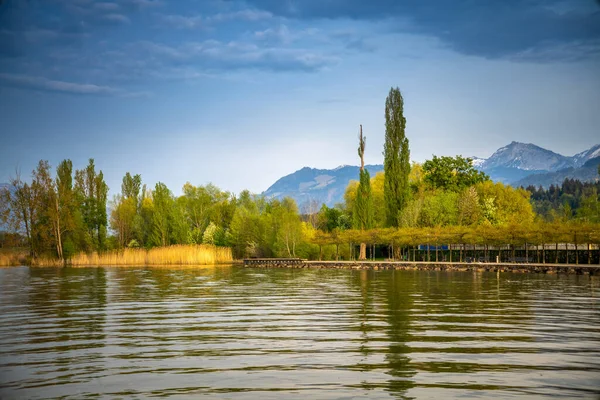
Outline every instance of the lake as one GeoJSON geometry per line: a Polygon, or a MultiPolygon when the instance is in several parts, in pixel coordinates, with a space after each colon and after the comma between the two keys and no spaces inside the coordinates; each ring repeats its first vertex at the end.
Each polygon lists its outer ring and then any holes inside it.
{"type": "Polygon", "coordinates": [[[600,398],[600,278],[586,276],[424,271],[371,271],[245,268],[237,266],[195,268],[36,268],[20,267],[0,269],[0,399],[79,398],[129,399],[163,397],[194,399],[199,397],[237,399],[331,399],[367,396],[371,398],[593,398],[600,398]]]}

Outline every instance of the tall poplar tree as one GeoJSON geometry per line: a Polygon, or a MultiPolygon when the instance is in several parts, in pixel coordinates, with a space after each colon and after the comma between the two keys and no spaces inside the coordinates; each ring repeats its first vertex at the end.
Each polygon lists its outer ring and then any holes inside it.
{"type": "MultiPolygon", "coordinates": [[[[355,229],[365,230],[373,228],[373,214],[372,197],[369,172],[364,167],[364,153],[366,145],[366,137],[363,137],[361,124],[360,128],[358,154],[361,160],[360,177],[353,213],[353,222],[355,229]]],[[[360,243],[360,250],[359,259],[362,260],[366,259],[366,243],[360,243]]]]}
{"type": "Polygon", "coordinates": [[[93,159],[89,159],[88,166],[83,170],[77,170],[75,173],[75,191],[78,197],[78,201],[81,205],[81,212],[83,221],[86,226],[89,239],[93,248],[100,251],[105,250],[106,245],[107,225],[108,221],[106,207],[108,191],[108,187],[104,180],[102,171],[96,173],[93,159]]]}
{"type": "Polygon", "coordinates": [[[403,114],[403,99],[399,88],[391,88],[386,101],[385,111],[386,127],[384,150],[384,170],[385,174],[384,187],[384,197],[386,209],[386,222],[387,226],[394,227],[398,227],[399,214],[407,203],[410,194],[409,185],[410,161],[409,142],[405,135],[406,120],[403,114]]]}

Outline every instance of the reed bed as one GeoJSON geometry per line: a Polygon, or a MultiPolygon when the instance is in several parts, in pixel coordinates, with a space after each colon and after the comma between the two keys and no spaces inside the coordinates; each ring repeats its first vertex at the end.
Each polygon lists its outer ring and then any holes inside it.
{"type": "Polygon", "coordinates": [[[219,247],[211,245],[174,245],[174,246],[155,248],[149,250],[141,249],[127,249],[102,253],[90,253],[92,254],[81,253],[75,256],[70,260],[70,264],[74,266],[128,266],[151,265],[207,265],[224,264],[233,262],[231,248],[225,247],[219,247]]]}
{"type": "Polygon", "coordinates": [[[0,267],[9,266],[13,266],[28,265],[28,255],[26,251],[11,250],[9,251],[0,251],[0,267]]]}
{"type": "Polygon", "coordinates": [[[31,260],[30,264],[31,266],[40,267],[62,267],[65,265],[64,261],[57,258],[41,257],[31,260]]]}

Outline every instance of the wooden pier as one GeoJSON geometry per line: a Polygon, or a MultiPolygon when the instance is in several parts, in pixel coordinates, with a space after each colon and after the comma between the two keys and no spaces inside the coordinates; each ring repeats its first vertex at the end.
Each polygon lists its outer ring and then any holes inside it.
{"type": "Polygon", "coordinates": [[[552,274],[568,274],[600,276],[600,265],[594,264],[552,264],[530,263],[490,263],[474,262],[470,263],[462,262],[418,262],[396,261],[310,261],[298,258],[251,258],[242,260],[245,267],[281,268],[343,269],[358,270],[418,270],[441,271],[470,271],[493,272],[535,273],[552,274]]]}

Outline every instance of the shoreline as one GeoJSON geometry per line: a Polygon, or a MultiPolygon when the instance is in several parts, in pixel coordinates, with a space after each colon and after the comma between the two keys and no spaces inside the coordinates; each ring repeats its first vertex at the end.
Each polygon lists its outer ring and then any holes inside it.
{"type": "Polygon", "coordinates": [[[594,264],[571,264],[503,263],[429,262],[385,261],[311,261],[296,259],[244,259],[244,267],[267,268],[291,268],[336,269],[359,270],[413,270],[436,271],[462,271],[527,273],[548,274],[570,274],[596,276],[600,276],[600,265],[594,264]]]}
{"type": "Polygon", "coordinates": [[[151,267],[167,268],[170,267],[207,267],[224,266],[241,265],[244,263],[240,260],[234,260],[225,263],[205,264],[176,263],[168,264],[138,264],[134,263],[130,264],[96,264],[92,265],[88,264],[78,264],[56,265],[42,265],[28,264],[2,265],[0,268],[28,267],[31,268],[98,268],[102,267],[121,268],[151,267]]]}

